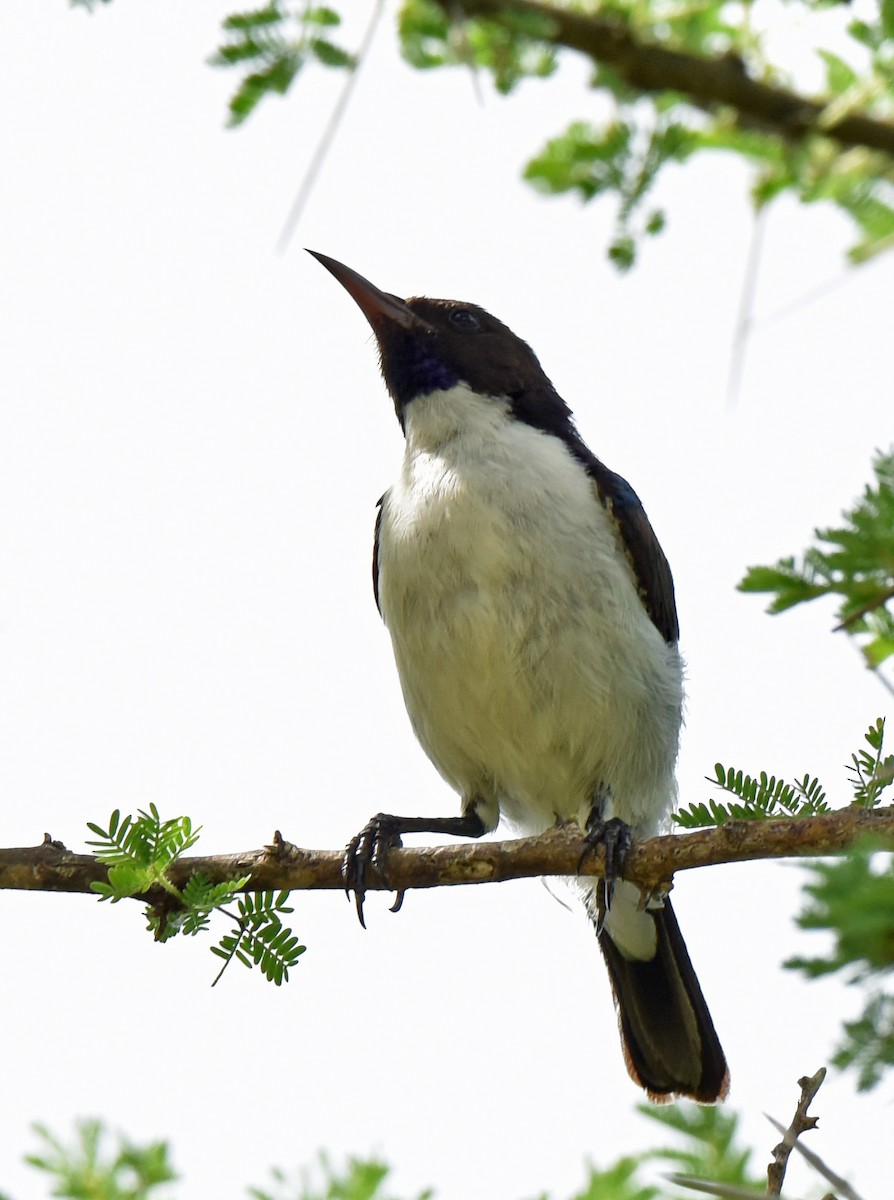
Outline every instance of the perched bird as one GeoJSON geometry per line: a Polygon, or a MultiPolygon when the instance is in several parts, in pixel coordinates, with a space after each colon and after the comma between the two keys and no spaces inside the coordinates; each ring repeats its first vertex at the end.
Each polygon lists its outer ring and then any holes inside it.
{"type": "Polygon", "coordinates": [[[429,832],[477,837],[496,828],[501,816],[528,834],[571,819],[606,846],[608,883],[581,882],[612,982],[628,1071],[655,1101],[686,1095],[704,1103],[722,1100],[729,1088],[726,1062],[670,903],[665,897],[641,899],[639,888],[618,878],[629,837],[653,836],[673,805],[683,691],[674,590],[669,566],[635,491],[590,452],[530,347],[495,318],[475,304],[419,297],[404,300],[382,291],[341,262],[311,251],[347,290],[367,318],[378,342],[382,373],[406,439],[401,475],[381,499],[375,529],[373,580],[377,604],[390,634],[405,702],[416,735],[436,768],[461,797],[461,816],[416,819],[379,813],[347,847],[346,885],[355,891],[361,922],[365,871],[407,832],[429,832]]]}

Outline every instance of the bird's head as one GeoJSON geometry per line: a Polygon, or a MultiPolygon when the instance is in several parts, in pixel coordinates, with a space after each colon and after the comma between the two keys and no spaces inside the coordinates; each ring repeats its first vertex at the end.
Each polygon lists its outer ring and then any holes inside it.
{"type": "Polygon", "coordinates": [[[480,395],[508,403],[511,416],[549,432],[559,432],[570,425],[570,411],[554,389],[530,347],[499,320],[474,303],[423,297],[404,299],[381,290],[347,266],[323,254],[309,251],[346,289],[369,321],[378,343],[382,373],[403,428],[408,407],[417,398],[464,383],[480,395]]]}

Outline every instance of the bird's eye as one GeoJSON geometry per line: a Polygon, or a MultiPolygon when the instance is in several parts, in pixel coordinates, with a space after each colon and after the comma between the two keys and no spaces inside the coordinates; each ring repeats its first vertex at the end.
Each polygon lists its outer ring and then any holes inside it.
{"type": "Polygon", "coordinates": [[[452,324],[465,331],[478,331],[481,327],[481,323],[478,317],[473,313],[464,309],[453,309],[449,315],[449,319],[452,324]]]}

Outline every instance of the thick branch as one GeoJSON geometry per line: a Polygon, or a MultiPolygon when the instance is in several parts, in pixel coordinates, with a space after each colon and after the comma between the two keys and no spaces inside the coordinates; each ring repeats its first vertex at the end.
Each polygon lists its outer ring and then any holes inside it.
{"type": "MultiPolygon", "coordinates": [[[[720,828],[650,839],[633,847],[624,876],[649,890],[670,881],[676,872],[710,865],[773,858],[826,855],[843,850],[862,837],[871,836],[894,843],[894,807],[872,810],[853,808],[809,818],[750,822],[731,822],[720,828]]],[[[392,851],[388,857],[388,883],[370,870],[369,890],[392,890],[496,882],[529,877],[574,875],[601,876],[604,862],[601,850],[587,856],[578,873],[584,843],[578,826],[567,825],[538,836],[508,841],[392,851]]],[[[169,879],[179,887],[196,871],[216,882],[251,875],[246,891],[342,889],[341,852],[302,849],[282,840],[278,833],[273,845],[254,851],[228,855],[183,857],[170,868],[169,879]]],[[[74,854],[48,836],[41,846],[0,850],[0,888],[54,892],[90,892],[91,882],[106,880],[106,869],[92,855],[74,854]]]]}
{"type": "MultiPolygon", "coordinates": [[[[623,21],[566,10],[528,0],[461,0],[461,11],[467,15],[499,19],[502,13],[532,14],[546,21],[541,39],[579,51],[595,61],[611,66],[631,87],[643,91],[675,91],[687,96],[699,106],[728,105],[751,123],[759,123],[785,138],[798,140],[813,132],[821,133],[847,146],[862,146],[894,156],[894,124],[857,114],[846,115],[828,124],[822,120],[824,105],[788,90],[750,79],[740,59],[733,55],[705,57],[642,40],[623,21]]],[[[458,12],[454,0],[436,0],[451,19],[458,12]]]]}

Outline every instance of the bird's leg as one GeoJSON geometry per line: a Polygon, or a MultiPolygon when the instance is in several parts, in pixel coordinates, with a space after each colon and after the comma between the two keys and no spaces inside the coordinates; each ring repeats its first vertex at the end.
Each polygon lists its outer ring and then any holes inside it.
{"type": "Polygon", "coordinates": [[[585,826],[585,847],[579,863],[579,871],[588,854],[600,846],[604,848],[605,866],[601,908],[603,914],[610,910],[616,880],[623,877],[624,869],[632,841],[631,829],[627,823],[616,817],[605,818],[605,814],[610,805],[610,789],[603,784],[597,788],[585,826]]]}
{"type": "MultiPolygon", "coordinates": [[[[341,868],[347,896],[353,891],[358,919],[365,929],[365,922],[363,909],[366,892],[367,872],[371,866],[387,884],[385,861],[388,851],[402,846],[402,835],[409,833],[431,833],[462,837],[479,838],[486,832],[486,825],[473,806],[460,816],[443,818],[413,818],[380,813],[372,817],[363,828],[345,847],[341,868]]],[[[403,902],[404,891],[398,891],[390,911],[397,912],[403,902]]]]}

